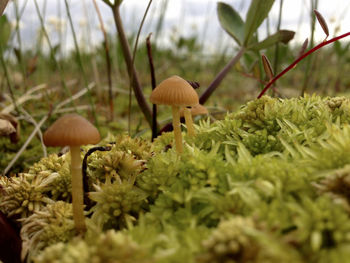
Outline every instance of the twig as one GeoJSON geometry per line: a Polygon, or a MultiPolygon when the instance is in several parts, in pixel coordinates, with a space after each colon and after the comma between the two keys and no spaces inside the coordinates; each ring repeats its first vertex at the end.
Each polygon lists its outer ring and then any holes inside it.
{"type": "Polygon", "coordinates": [[[109,151],[113,148],[110,146],[95,146],[97,147],[90,148],[85,155],[82,162],[82,168],[83,182],[84,194],[85,192],[84,199],[84,204],[89,206],[91,204],[91,200],[88,197],[89,188],[87,172],[87,160],[90,155],[96,151],[109,151]]]}
{"type": "MultiPolygon", "coordinates": [[[[152,53],[152,49],[150,40],[152,33],[150,33],[147,38],[146,41],[147,51],[150,68],[151,78],[152,89],[153,91],[156,87],[156,82],[154,66],[152,53]]],[[[153,104],[152,109],[152,141],[156,138],[158,133],[157,120],[157,105],[155,104],[153,104]]]]}
{"type": "Polygon", "coordinates": [[[0,17],[2,15],[7,5],[9,0],[4,0],[0,1],[0,17]]]}
{"type": "Polygon", "coordinates": [[[120,14],[119,5],[115,4],[112,9],[113,9],[114,20],[117,28],[118,34],[123,52],[125,61],[127,66],[129,78],[131,81],[131,74],[133,74],[133,84],[132,86],[139,106],[146,120],[151,128],[152,122],[152,115],[151,110],[144,96],[139,78],[135,68],[132,62],[132,57],[129,45],[126,36],[122,22],[120,14]]]}
{"type": "Polygon", "coordinates": [[[56,106],[56,110],[62,107],[67,104],[72,100],[75,100],[82,96],[87,92],[93,88],[95,87],[95,83],[90,83],[87,87],[87,88],[80,91],[72,96],[72,97],[65,100],[61,102],[56,106]]]}
{"type": "MultiPolygon", "coordinates": [[[[42,146],[43,152],[43,156],[46,157],[47,157],[47,152],[46,147],[43,141],[43,135],[40,129],[38,129],[38,133],[40,141],[42,146]]],[[[39,126],[38,125],[38,124],[34,118],[25,110],[22,108],[21,110],[28,119],[34,126],[35,127],[39,126]]]]}
{"type": "Polygon", "coordinates": [[[209,86],[201,96],[199,100],[200,104],[204,104],[209,98],[211,95],[216,89],[220,84],[221,82],[228,73],[231,68],[238,62],[244,53],[245,52],[245,48],[243,47],[241,47],[239,51],[236,55],[236,56],[231,59],[226,65],[217,75],[210,85],[209,86]]]}
{"type": "MultiPolygon", "coordinates": [[[[35,87],[34,87],[26,92],[26,93],[16,100],[16,103],[17,107],[27,101],[31,99],[40,99],[42,95],[41,94],[34,96],[36,95],[31,95],[35,92],[42,89],[47,88],[47,85],[45,84],[41,84],[35,87]]],[[[15,105],[13,103],[9,105],[1,110],[1,113],[10,113],[15,107],[15,105]]]]}
{"type": "MultiPolygon", "coordinates": [[[[138,43],[140,34],[145,20],[152,2],[152,0],[149,0],[149,2],[144,14],[143,18],[142,18],[140,26],[138,31],[137,34],[133,50],[132,61],[132,67],[134,67],[135,60],[138,43]]],[[[134,71],[131,71],[130,81],[129,92],[129,96],[128,115],[128,132],[130,136],[131,134],[131,111],[132,93],[132,84],[134,80],[134,71]]]]}

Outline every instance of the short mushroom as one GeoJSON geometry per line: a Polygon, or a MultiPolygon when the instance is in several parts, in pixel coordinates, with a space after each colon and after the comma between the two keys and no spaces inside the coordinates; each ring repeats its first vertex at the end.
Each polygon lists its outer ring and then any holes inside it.
{"type": "Polygon", "coordinates": [[[76,230],[78,234],[83,234],[86,230],[84,213],[83,192],[83,182],[81,166],[80,145],[95,144],[100,141],[100,135],[98,131],[89,121],[77,114],[67,114],[56,120],[49,128],[48,128],[43,137],[45,145],[54,147],[61,146],[70,146],[71,164],[72,188],[72,194],[73,216],[76,230]]]}
{"type": "Polygon", "coordinates": [[[192,107],[186,107],[180,110],[180,117],[185,117],[185,120],[187,129],[189,136],[195,136],[195,132],[193,124],[192,116],[203,115],[204,115],[208,114],[208,110],[202,105],[198,104],[192,107]]]}
{"type": "Polygon", "coordinates": [[[159,104],[168,105],[172,106],[173,124],[174,133],[176,148],[177,153],[182,153],[183,148],[182,143],[182,139],[180,121],[180,115],[179,113],[180,107],[193,106],[199,104],[199,99],[197,93],[187,81],[178,76],[173,76],[161,82],[153,91],[150,97],[150,101],[154,104],[159,104]]]}

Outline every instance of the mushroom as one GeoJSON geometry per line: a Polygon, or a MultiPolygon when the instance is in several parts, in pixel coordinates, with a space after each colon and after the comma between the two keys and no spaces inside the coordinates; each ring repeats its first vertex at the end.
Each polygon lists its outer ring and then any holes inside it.
{"type": "Polygon", "coordinates": [[[176,151],[180,154],[183,151],[181,130],[180,121],[180,115],[179,113],[180,107],[193,106],[199,104],[199,99],[197,93],[187,81],[178,76],[173,76],[164,80],[153,90],[149,100],[154,104],[159,104],[168,105],[172,106],[173,124],[174,134],[176,147],[176,151]]]}
{"type": "Polygon", "coordinates": [[[203,115],[204,115],[208,114],[208,110],[203,105],[199,104],[196,105],[192,107],[186,107],[180,110],[180,117],[185,117],[186,126],[188,131],[189,136],[195,136],[195,130],[193,124],[192,116],[203,115]]]}
{"type": "Polygon", "coordinates": [[[77,114],[67,114],[56,120],[44,133],[43,139],[46,146],[69,146],[70,148],[71,161],[72,191],[72,195],[73,217],[77,234],[83,234],[86,230],[84,213],[83,192],[83,182],[81,166],[80,145],[95,144],[100,141],[100,135],[98,131],[89,121],[77,114]]]}

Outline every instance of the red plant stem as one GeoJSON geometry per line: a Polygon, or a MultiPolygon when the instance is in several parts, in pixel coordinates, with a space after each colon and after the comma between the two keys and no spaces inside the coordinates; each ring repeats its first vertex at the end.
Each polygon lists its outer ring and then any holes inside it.
{"type": "Polygon", "coordinates": [[[298,63],[309,55],[316,51],[324,46],[341,39],[350,35],[350,32],[344,34],[339,36],[323,42],[311,49],[298,58],[291,64],[285,69],[273,78],[265,87],[261,92],[257,98],[261,98],[264,94],[272,85],[275,82],[286,73],[297,65],[297,63],[298,63]]]}

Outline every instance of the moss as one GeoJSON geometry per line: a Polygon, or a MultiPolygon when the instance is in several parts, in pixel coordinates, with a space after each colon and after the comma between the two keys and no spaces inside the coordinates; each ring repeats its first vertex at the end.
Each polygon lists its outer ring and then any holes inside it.
{"type": "Polygon", "coordinates": [[[120,229],[136,220],[136,218],[141,209],[141,205],[145,201],[147,194],[135,186],[131,183],[118,181],[119,180],[108,180],[103,184],[95,185],[95,191],[89,193],[89,198],[97,203],[91,208],[92,216],[92,221],[98,226],[104,229],[108,229],[113,228],[120,229]]]}
{"type": "MultiPolygon", "coordinates": [[[[192,263],[219,262],[340,262],[348,257],[350,242],[350,216],[348,188],[350,129],[349,100],[345,98],[322,98],[317,95],[291,99],[277,99],[264,96],[261,100],[254,100],[244,105],[236,112],[228,114],[224,120],[212,122],[202,119],[195,138],[184,137],[184,152],[179,156],[172,147],[173,133],[166,133],[158,137],[153,144],[140,139],[134,139],[124,135],[109,135],[99,145],[109,147],[107,151],[95,151],[87,158],[87,171],[91,203],[86,208],[90,228],[85,238],[73,238],[69,228],[70,216],[63,216],[62,221],[68,220],[65,228],[56,220],[61,216],[55,216],[51,207],[70,201],[68,155],[61,156],[53,155],[42,159],[31,167],[28,172],[0,179],[1,193],[1,211],[21,224],[26,247],[37,252],[36,262],[112,262],[112,258],[123,262],[192,263]],[[67,235],[58,235],[62,228],[67,235]],[[42,233],[37,225],[44,225],[42,233]],[[38,246],[41,239],[46,245],[38,246]]],[[[92,146],[83,147],[83,156],[92,146]]]]}
{"type": "MultiPolygon", "coordinates": [[[[10,143],[9,139],[4,137],[0,137],[0,147],[1,151],[0,166],[0,171],[3,171],[15,156],[22,146],[26,141],[33,129],[33,126],[30,126],[26,123],[21,122],[21,131],[20,140],[16,144],[10,143]]],[[[34,163],[38,161],[42,158],[43,154],[42,144],[38,138],[34,137],[19,157],[8,173],[12,173],[13,174],[27,171],[34,163]]],[[[48,153],[54,152],[54,149],[47,149],[48,153]]]]}
{"type": "Polygon", "coordinates": [[[46,247],[59,242],[67,242],[75,236],[75,230],[74,226],[72,204],[59,201],[48,205],[39,211],[35,211],[32,215],[22,220],[21,237],[23,241],[22,250],[22,259],[28,254],[28,258],[31,259],[46,247]]]}
{"type": "Polygon", "coordinates": [[[66,263],[75,262],[90,263],[101,262],[110,263],[114,262],[133,263],[135,262],[140,263],[152,263],[154,261],[149,253],[141,247],[128,236],[122,233],[110,230],[105,233],[82,240],[81,238],[74,239],[70,242],[66,244],[62,243],[58,243],[44,250],[42,254],[37,257],[34,262],[38,263],[61,262],[66,263]]]}

